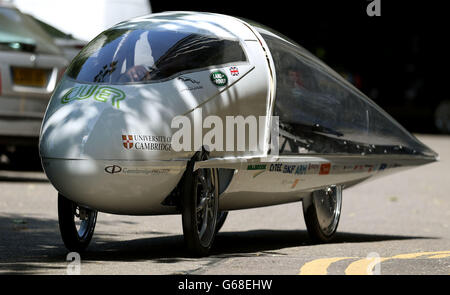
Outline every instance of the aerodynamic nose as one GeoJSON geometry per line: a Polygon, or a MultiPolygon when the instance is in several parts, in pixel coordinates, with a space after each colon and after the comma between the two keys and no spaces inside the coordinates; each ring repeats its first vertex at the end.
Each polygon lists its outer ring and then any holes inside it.
{"type": "MultiPolygon", "coordinates": [[[[181,106],[177,108],[168,108],[171,99],[161,96],[153,87],[126,89],[130,86],[110,86],[63,83],[54,94],[49,105],[41,128],[40,145],[40,152],[45,173],[56,189],[66,197],[79,204],[106,212],[129,214],[146,214],[173,213],[174,208],[163,205],[164,200],[177,185],[183,174],[186,165],[186,161],[172,161],[175,157],[171,148],[171,121],[173,117],[184,110],[181,106]]],[[[177,153],[176,157],[182,157],[183,153],[177,153]]]]}

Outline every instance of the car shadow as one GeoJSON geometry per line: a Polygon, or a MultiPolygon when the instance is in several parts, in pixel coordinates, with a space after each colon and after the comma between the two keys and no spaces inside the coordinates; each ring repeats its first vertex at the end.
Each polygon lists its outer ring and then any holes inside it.
{"type": "MultiPolygon", "coordinates": [[[[310,239],[306,230],[250,230],[252,231],[229,232],[222,232],[217,235],[210,257],[218,257],[222,258],[240,256],[260,256],[274,254],[278,250],[286,248],[308,246],[314,245],[310,239]]],[[[107,261],[153,260],[163,262],[175,262],[192,258],[186,253],[182,235],[174,235],[137,239],[129,241],[108,241],[101,239],[97,241],[95,246],[89,247],[89,251],[84,254],[84,259],[100,260],[107,261]]],[[[361,243],[400,240],[427,239],[439,239],[435,237],[388,235],[382,235],[338,232],[334,240],[327,244],[352,243],[361,243]]]]}
{"type": "MultiPolygon", "coordinates": [[[[68,252],[61,241],[57,220],[37,217],[0,213],[0,274],[33,274],[42,271],[59,272],[63,274],[67,263],[66,258],[68,252]]],[[[158,263],[174,263],[196,259],[189,256],[185,249],[182,235],[172,235],[160,232],[148,232],[151,237],[128,240],[118,240],[119,236],[98,232],[94,237],[88,249],[80,255],[84,263],[93,263],[101,261],[131,262],[138,261],[152,261],[158,263]]],[[[243,257],[260,256],[276,254],[285,255],[276,251],[286,248],[310,246],[312,244],[305,230],[252,230],[237,232],[233,231],[219,232],[210,256],[206,258],[211,260],[236,256],[243,257]]],[[[389,235],[381,235],[354,233],[338,232],[335,239],[331,244],[346,243],[357,243],[402,240],[427,239],[439,239],[435,237],[389,235]]]]}

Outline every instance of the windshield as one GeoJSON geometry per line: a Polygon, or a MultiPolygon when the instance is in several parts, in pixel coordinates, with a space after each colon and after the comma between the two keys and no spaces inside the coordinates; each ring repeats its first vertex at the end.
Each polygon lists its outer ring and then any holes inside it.
{"type": "Polygon", "coordinates": [[[50,36],[45,33],[29,16],[22,14],[16,9],[4,7],[0,7],[0,46],[1,50],[11,50],[35,52],[58,54],[60,53],[59,49],[53,42],[50,36]]]}
{"type": "Polygon", "coordinates": [[[67,34],[56,28],[30,15],[26,15],[31,18],[37,23],[41,26],[42,29],[46,31],[51,37],[55,38],[59,38],[63,39],[72,40],[74,39],[71,34],[67,34]]]}
{"type": "Polygon", "coordinates": [[[234,64],[247,61],[246,56],[238,40],[222,38],[207,32],[185,26],[175,28],[173,23],[157,22],[153,24],[147,24],[143,27],[119,26],[104,32],[87,45],[74,60],[67,72],[68,76],[78,81],[114,84],[122,84],[136,82],[146,82],[169,78],[178,73],[232,63],[234,64]]]}

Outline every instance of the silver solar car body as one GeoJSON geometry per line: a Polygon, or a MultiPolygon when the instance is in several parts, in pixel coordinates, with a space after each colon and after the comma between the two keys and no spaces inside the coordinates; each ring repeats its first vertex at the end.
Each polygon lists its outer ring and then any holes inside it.
{"type": "MultiPolygon", "coordinates": [[[[133,19],[116,25],[92,40],[72,62],[49,103],[41,131],[40,152],[45,173],[60,194],[83,209],[130,215],[185,214],[187,181],[202,170],[210,171],[195,182],[200,185],[206,179],[211,179],[213,189],[208,191],[206,199],[212,207],[213,195],[217,195],[218,213],[211,213],[215,220],[223,211],[279,204],[303,200],[308,229],[319,240],[325,241],[334,234],[339,219],[342,189],[371,178],[436,160],[437,155],[408,132],[373,102],[313,55],[287,38],[265,27],[245,20],[219,14],[186,12],[167,12],[133,19]],[[174,151],[172,139],[176,131],[172,119],[181,115],[193,122],[212,116],[225,122],[229,117],[258,118],[260,147],[256,150],[229,148],[205,152],[208,148],[174,151]],[[279,133],[277,151],[273,150],[272,126],[276,125],[279,133]],[[330,201],[328,207],[319,209],[318,199],[330,201]],[[308,213],[309,208],[315,208],[313,213],[308,213]],[[329,220],[321,223],[320,218],[329,220]]],[[[201,237],[205,217],[191,217],[194,227],[201,237]]],[[[200,138],[204,137],[209,129],[192,123],[192,135],[201,130],[200,138]]],[[[204,205],[199,192],[192,202],[199,212],[204,205]]],[[[245,133],[244,141],[249,142],[249,132],[245,133]]],[[[211,238],[202,247],[209,249],[211,238]]],[[[239,140],[238,131],[232,139],[239,140]]]]}

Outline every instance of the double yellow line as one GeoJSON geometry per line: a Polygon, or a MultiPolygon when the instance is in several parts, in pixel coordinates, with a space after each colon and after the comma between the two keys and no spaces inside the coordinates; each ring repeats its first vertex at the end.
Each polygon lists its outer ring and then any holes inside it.
{"type": "Polygon", "coordinates": [[[331,264],[339,261],[353,259],[359,259],[349,264],[345,270],[345,275],[364,275],[373,274],[373,269],[383,261],[395,259],[414,259],[423,256],[428,256],[427,259],[438,259],[450,257],[450,251],[437,251],[435,252],[422,252],[401,254],[390,257],[373,257],[373,256],[364,258],[358,257],[337,257],[316,259],[305,264],[301,267],[299,275],[324,275],[328,274],[328,269],[331,264]]]}

